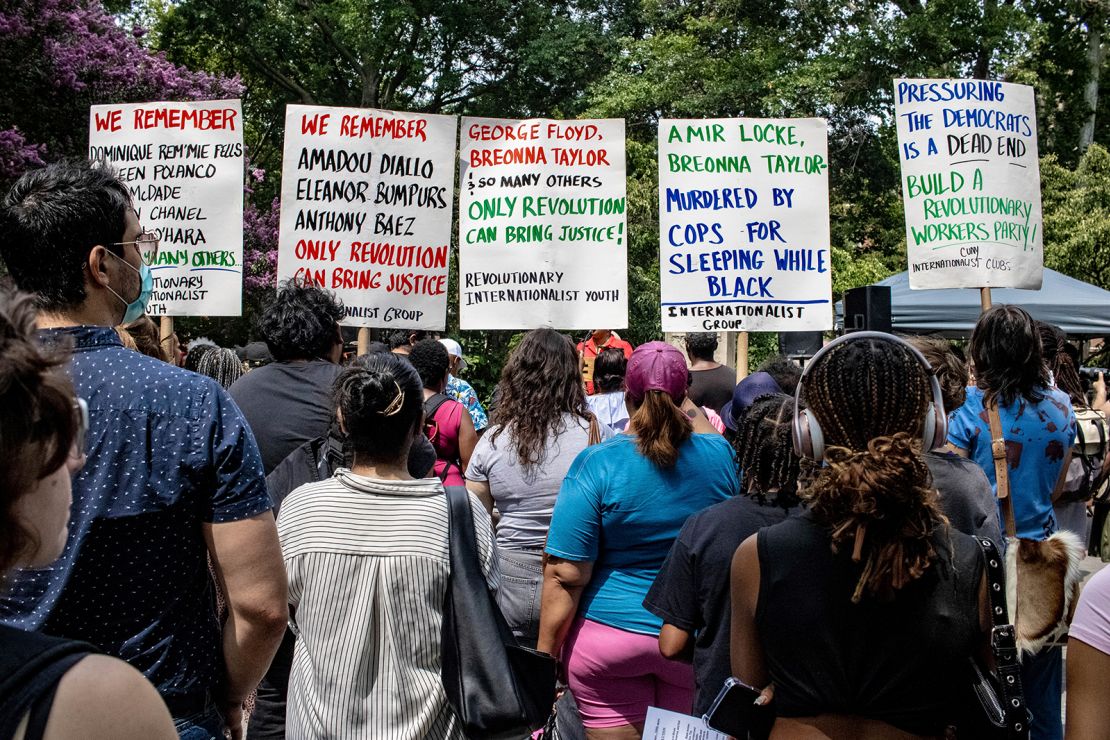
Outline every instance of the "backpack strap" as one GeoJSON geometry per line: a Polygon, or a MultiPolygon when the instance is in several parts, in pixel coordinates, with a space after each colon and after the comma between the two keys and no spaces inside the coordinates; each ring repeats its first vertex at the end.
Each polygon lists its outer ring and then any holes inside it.
{"type": "Polygon", "coordinates": [[[1004,522],[1005,534],[1008,538],[1016,537],[1016,527],[1010,492],[1005,441],[997,404],[992,402],[987,408],[988,420],[991,438],[991,449],[996,477],[996,495],[999,500],[1004,522]]]}
{"type": "Polygon", "coordinates": [[[425,417],[427,422],[432,420],[442,405],[452,399],[441,393],[436,393],[424,401],[425,417]]]}

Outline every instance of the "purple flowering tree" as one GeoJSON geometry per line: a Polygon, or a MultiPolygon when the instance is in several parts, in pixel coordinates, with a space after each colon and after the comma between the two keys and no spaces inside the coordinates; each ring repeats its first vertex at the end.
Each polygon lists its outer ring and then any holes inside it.
{"type": "MultiPolygon", "coordinates": [[[[151,50],[138,41],[146,32],[141,28],[123,29],[98,0],[0,0],[0,67],[5,73],[5,95],[0,96],[0,190],[5,188],[27,169],[63,158],[84,156],[87,147],[89,105],[105,103],[232,98],[241,96],[244,87],[239,79],[190,70],[168,61],[162,53],[151,50]]],[[[265,172],[254,168],[245,185],[248,196],[245,212],[245,286],[248,294],[273,286],[275,280],[278,219],[276,205],[269,203],[260,208],[249,202],[251,184],[262,181],[265,172]]]]}
{"type": "Polygon", "coordinates": [[[6,94],[0,97],[0,181],[9,182],[28,167],[65,157],[83,155],[87,141],[88,106],[95,103],[209,99],[239,96],[243,90],[239,79],[196,72],[177,66],[138,42],[143,29],[123,30],[99,2],[91,0],[0,0],[0,68],[4,68],[6,94]]]}

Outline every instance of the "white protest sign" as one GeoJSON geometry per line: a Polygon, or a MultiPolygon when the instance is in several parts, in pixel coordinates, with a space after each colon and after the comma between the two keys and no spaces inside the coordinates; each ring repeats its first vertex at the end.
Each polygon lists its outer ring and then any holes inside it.
{"type": "Polygon", "coordinates": [[[832,328],[828,183],[827,127],[825,119],[740,119],[662,120],[659,125],[659,208],[662,329],[667,332],[712,331],[808,331],[832,328]]]}
{"type": "Polygon", "coordinates": [[[381,110],[288,105],[286,115],[279,244],[278,280],[294,278],[330,289],[343,301],[347,316],[342,323],[355,326],[440,330],[445,329],[457,117],[381,110]]]}
{"type": "Polygon", "coordinates": [[[98,105],[90,107],[89,160],[109,163],[130,190],[140,226],[159,235],[159,251],[151,267],[155,282],[147,312],[150,316],[236,316],[241,315],[244,151],[241,108],[239,99],[197,102],[155,102],[138,104],[98,105]]]}
{"type": "Polygon", "coordinates": [[[625,133],[623,120],[558,121],[545,119],[518,120],[463,118],[460,150],[460,316],[462,329],[529,329],[548,326],[564,329],[621,328],[627,327],[627,266],[625,133]]]}
{"type": "Polygon", "coordinates": [[[644,740],[728,740],[728,736],[709,728],[703,719],[655,707],[649,706],[646,717],[642,736],[644,740]]]}
{"type": "Polygon", "coordinates": [[[1043,236],[1036,118],[1033,88],[1027,86],[987,80],[951,80],[895,79],[895,105],[905,213],[910,288],[917,289],[986,287],[1040,288],[1043,268],[1043,236]]]}

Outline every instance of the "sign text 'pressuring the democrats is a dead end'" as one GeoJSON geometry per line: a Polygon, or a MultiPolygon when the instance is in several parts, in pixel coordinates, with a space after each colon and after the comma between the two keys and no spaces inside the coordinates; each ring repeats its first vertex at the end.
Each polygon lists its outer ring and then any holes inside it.
{"type": "Polygon", "coordinates": [[[985,80],[897,79],[894,84],[910,287],[916,289],[989,287],[1040,288],[1043,268],[1043,237],[1037,136],[1034,93],[1028,86],[985,80]]]}

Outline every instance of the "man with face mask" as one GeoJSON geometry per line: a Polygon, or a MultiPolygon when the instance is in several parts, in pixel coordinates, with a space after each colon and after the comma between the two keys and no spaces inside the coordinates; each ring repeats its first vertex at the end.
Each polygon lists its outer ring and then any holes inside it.
{"type": "Polygon", "coordinates": [[[77,393],[88,405],[87,465],[74,481],[69,537],[63,554],[50,568],[15,572],[0,598],[0,623],[89,642],[139,668],[158,689],[183,737],[202,739],[242,736],[242,704],[264,673],[281,639],[287,618],[286,579],[258,448],[237,406],[213,380],[123,348],[113,327],[142,315],[154,285],[148,262],[156,260],[159,238],[141,228],[127,187],[105,169],[77,163],[51,165],[20,177],[0,206],[0,254],[17,286],[38,296],[41,341],[69,343],[74,350],[69,368],[77,393]],[[231,611],[220,635],[208,567],[209,556],[231,611]]]}

